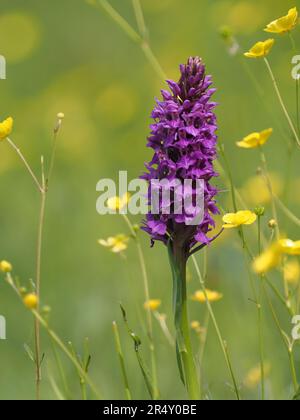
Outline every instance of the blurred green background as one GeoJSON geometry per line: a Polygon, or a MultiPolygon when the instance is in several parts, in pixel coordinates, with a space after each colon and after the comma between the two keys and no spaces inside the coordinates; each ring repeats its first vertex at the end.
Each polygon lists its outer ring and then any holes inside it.
{"type": "MultiPolygon", "coordinates": [[[[145,146],[152,106],[163,85],[141,52],[105,14],[81,0],[2,0],[0,7],[0,53],[7,58],[7,80],[1,80],[1,120],[11,114],[16,120],[12,137],[28,158],[36,172],[40,171],[40,155],[49,156],[56,113],[64,112],[66,116],[60,136],[56,165],[48,200],[43,251],[42,286],[42,303],[52,306],[51,324],[66,342],[71,340],[80,352],[84,337],[89,337],[92,357],[91,375],[108,399],[118,399],[124,396],[111,327],[112,320],[118,320],[134,398],[148,398],[136,361],[132,344],[121,321],[119,302],[127,309],[130,325],[142,340],[145,359],[149,358],[145,326],[143,285],[134,244],[130,245],[124,260],[97,245],[97,239],[126,232],[126,227],[119,216],[103,217],[96,214],[96,184],[100,178],[117,178],[118,170],[128,170],[130,178],[136,178],[143,170],[143,164],[152,154],[145,146]]],[[[169,77],[178,79],[178,65],[192,55],[199,55],[204,59],[217,87],[219,134],[226,147],[236,184],[240,189],[255,174],[259,160],[257,152],[237,150],[235,142],[251,132],[271,127],[276,131],[266,149],[270,170],[284,178],[289,165],[293,175],[289,206],[299,214],[299,176],[297,156],[289,164],[284,137],[290,137],[290,133],[277,102],[270,80],[262,61],[249,61],[229,55],[219,33],[219,28],[225,24],[232,28],[243,50],[268,37],[262,30],[265,25],[299,3],[294,0],[141,0],[153,49],[169,77]],[[264,102],[257,94],[244,66],[245,61],[261,85],[264,102]]],[[[209,271],[208,286],[224,294],[224,299],[214,306],[222,331],[228,343],[238,380],[242,383],[248,371],[259,363],[255,305],[249,301],[251,294],[236,232],[231,232],[209,249],[209,271]]],[[[0,145],[0,258],[11,261],[23,285],[34,279],[39,197],[31,181],[15,154],[4,141],[0,145]]],[[[0,313],[7,318],[7,341],[0,341],[0,399],[34,399],[34,367],[23,349],[24,342],[32,346],[33,336],[32,319],[6,284],[0,282],[0,313]]],[[[268,398],[286,399],[291,393],[291,381],[287,355],[266,308],[265,322],[266,358],[272,367],[267,384],[268,398]]],[[[162,300],[160,311],[166,313],[171,327],[171,278],[165,249],[159,244],[150,250],[148,236],[141,234],[150,280],[151,296],[162,300]]],[[[229,399],[234,398],[225,364],[212,325],[209,330],[204,370],[206,390],[213,398],[229,399]]],[[[185,392],[179,381],[174,350],[170,349],[158,325],[154,324],[161,394],[164,399],[185,398],[185,392]]],[[[287,103],[295,118],[295,83],[290,76],[292,52],[288,36],[278,37],[270,60],[287,103]]],[[[54,372],[52,350],[47,336],[43,333],[44,367],[43,398],[55,398],[47,377],[47,368],[54,372]]],[[[131,0],[111,0],[111,4],[136,28],[131,0]]],[[[81,395],[73,367],[64,359],[74,398],[81,395]]],[[[203,322],[205,307],[191,301],[191,318],[203,322]]],[[[219,195],[223,208],[231,211],[229,192],[219,195]]],[[[296,240],[299,233],[283,219],[282,223],[286,232],[296,240]]],[[[244,398],[257,398],[257,388],[241,390],[244,398]]],[[[191,271],[190,294],[199,288],[195,274],[191,271]]],[[[282,324],[290,331],[290,319],[283,313],[282,324]]],[[[298,28],[293,35],[300,46],[300,37],[298,28]]],[[[268,206],[265,224],[272,216],[268,206]]],[[[224,183],[220,179],[217,184],[224,190],[224,183]]],[[[300,376],[298,351],[297,368],[300,376]]]]}

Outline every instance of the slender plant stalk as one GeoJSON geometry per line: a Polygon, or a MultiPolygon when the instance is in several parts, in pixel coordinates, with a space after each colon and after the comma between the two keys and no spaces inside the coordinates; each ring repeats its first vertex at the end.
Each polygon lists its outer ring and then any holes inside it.
{"type": "Polygon", "coordinates": [[[299,95],[299,76],[298,76],[295,83],[296,87],[296,113],[297,127],[298,133],[300,136],[300,116],[299,114],[300,110],[299,95]]]}
{"type": "Polygon", "coordinates": [[[278,98],[283,111],[286,118],[295,138],[296,142],[297,142],[299,147],[300,147],[300,140],[299,136],[290,116],[286,107],[279,89],[278,84],[275,77],[270,64],[267,58],[265,56],[264,60],[269,73],[276,92],[278,98]]]}
{"type": "Polygon", "coordinates": [[[146,39],[133,29],[131,25],[111,6],[107,0],[94,0],[93,3],[95,6],[99,5],[110,17],[123,31],[132,41],[139,45],[144,54],[146,58],[161,80],[165,81],[167,78],[162,68],[153,52],[151,47],[146,39]]]}
{"type": "Polygon", "coordinates": [[[295,314],[290,306],[291,305],[288,305],[285,298],[273,283],[273,282],[268,279],[265,274],[265,280],[267,284],[273,292],[274,294],[283,305],[284,307],[287,311],[289,315],[289,316],[293,317],[295,314]]]}
{"type": "Polygon", "coordinates": [[[293,143],[286,133],[283,129],[277,118],[274,115],[274,113],[272,107],[266,100],[266,96],[263,88],[262,88],[260,83],[253,72],[251,66],[249,66],[248,61],[244,61],[244,57],[241,57],[241,63],[245,71],[252,83],[255,89],[257,94],[264,106],[273,122],[273,124],[277,127],[280,132],[280,139],[283,138],[290,149],[293,144],[293,143]]]}
{"type": "Polygon", "coordinates": [[[80,373],[86,382],[90,387],[95,396],[101,401],[102,397],[100,393],[89,376],[82,367],[78,361],[74,357],[71,352],[54,331],[50,329],[49,325],[36,310],[31,311],[35,317],[36,318],[37,318],[41,326],[45,329],[48,334],[63,352],[69,359],[80,373]]]}
{"type": "Polygon", "coordinates": [[[32,170],[28,162],[21,151],[16,145],[10,138],[8,138],[6,139],[9,144],[14,150],[17,154],[25,166],[27,170],[32,178],[40,193],[42,193],[43,189],[41,185],[36,176],[32,170]]]}
{"type": "Polygon", "coordinates": [[[143,39],[147,39],[148,35],[148,31],[146,25],[144,16],[140,1],[141,0],[132,0],[133,8],[135,13],[136,19],[138,25],[139,31],[143,39]]]}
{"type": "MultiPolygon", "coordinates": [[[[48,323],[40,314],[37,310],[31,310],[34,317],[38,320],[40,325],[45,329],[51,339],[52,339],[53,343],[57,345],[73,364],[80,373],[90,387],[94,394],[99,400],[103,399],[100,392],[99,392],[88,374],[82,367],[78,361],[73,355],[72,353],[62,341],[56,333],[50,328],[48,323]]],[[[11,287],[22,301],[22,296],[17,286],[16,286],[10,273],[7,273],[6,277],[6,281],[10,287],[11,287]]]]}
{"type": "Polygon", "coordinates": [[[55,160],[58,142],[58,132],[62,122],[61,120],[58,120],[57,126],[55,129],[53,139],[52,150],[51,155],[49,168],[46,180],[46,187],[48,190],[49,183],[52,176],[53,171],[54,167],[55,160]]]}
{"type": "MultiPolygon", "coordinates": [[[[41,292],[41,269],[42,253],[43,235],[45,215],[47,191],[48,191],[48,183],[51,176],[54,165],[55,154],[57,145],[57,136],[59,129],[61,126],[61,119],[58,119],[58,122],[54,130],[54,140],[52,150],[49,173],[47,179],[45,177],[44,160],[42,156],[41,160],[42,176],[42,181],[40,182],[26,159],[21,151],[11,139],[7,138],[9,144],[18,155],[38,189],[41,198],[38,225],[37,247],[36,262],[36,279],[35,283],[36,293],[38,300],[38,309],[39,311],[41,292]]],[[[40,327],[38,318],[35,318],[34,326],[35,350],[36,378],[36,399],[40,401],[40,388],[42,377],[41,363],[42,363],[40,332],[40,327]]]]}
{"type": "MultiPolygon", "coordinates": [[[[280,233],[278,217],[277,213],[276,202],[273,191],[272,184],[270,178],[268,174],[268,170],[266,158],[262,148],[260,148],[261,159],[263,167],[264,175],[266,182],[268,188],[270,193],[271,199],[273,216],[276,221],[276,229],[275,227],[276,235],[276,239],[279,240],[280,238],[280,233]]],[[[290,295],[289,290],[289,285],[284,275],[283,277],[283,282],[285,294],[286,306],[291,309],[290,295]]]]}
{"type": "Polygon", "coordinates": [[[280,200],[278,196],[274,195],[274,198],[280,208],[285,215],[295,224],[300,227],[300,219],[280,200]]]}
{"type": "MultiPolygon", "coordinates": [[[[36,271],[36,293],[38,300],[38,311],[40,306],[41,290],[41,261],[42,253],[43,233],[45,214],[46,198],[46,194],[45,185],[43,185],[43,192],[41,192],[41,202],[39,219],[38,230],[37,248],[36,271]]],[[[42,378],[41,365],[42,361],[41,356],[40,329],[39,320],[35,317],[35,347],[36,369],[36,397],[38,401],[40,398],[40,387],[42,378]]]]}
{"type": "Polygon", "coordinates": [[[113,321],[113,330],[115,341],[116,349],[118,356],[120,364],[121,371],[125,389],[125,393],[127,400],[132,400],[131,392],[130,390],[128,378],[125,364],[123,352],[122,351],[120,337],[117,323],[113,321]]]}
{"type": "MultiPolygon", "coordinates": [[[[263,333],[262,310],[262,299],[263,287],[264,277],[262,274],[260,277],[260,286],[259,301],[257,302],[258,312],[258,318],[259,340],[260,354],[261,376],[261,391],[262,399],[264,402],[265,398],[265,374],[264,351],[264,337],[263,333]]],[[[261,240],[261,216],[258,216],[258,248],[259,254],[260,256],[262,251],[261,240]]]]}
{"type": "Polygon", "coordinates": [[[289,348],[288,350],[290,366],[291,368],[292,378],[293,382],[294,390],[296,393],[299,391],[299,384],[298,382],[296,369],[295,365],[295,361],[293,353],[293,348],[289,348]]]}
{"type": "MultiPolygon", "coordinates": [[[[231,184],[232,183],[228,182],[228,178],[224,168],[223,167],[220,161],[221,160],[216,160],[215,165],[218,172],[230,189],[231,192],[231,184]]],[[[240,193],[237,188],[234,187],[234,197],[236,197],[236,205],[238,201],[239,203],[243,208],[247,208],[247,206],[240,193]]]]}
{"type": "Polygon", "coordinates": [[[224,355],[225,359],[232,381],[236,396],[238,400],[241,400],[240,392],[238,386],[237,380],[236,380],[229,354],[227,344],[223,338],[217,321],[213,310],[208,298],[206,291],[205,284],[198,264],[195,256],[192,256],[193,262],[200,281],[201,288],[203,292],[206,299],[206,304],[211,318],[215,328],[220,345],[224,355]]]}
{"type": "Polygon", "coordinates": [[[201,345],[199,357],[200,367],[204,366],[203,365],[204,355],[207,342],[208,332],[209,325],[210,321],[210,314],[207,308],[207,311],[204,322],[203,326],[203,330],[204,330],[202,338],[200,338],[200,341],[201,345]]]}
{"type": "MultiPolygon", "coordinates": [[[[86,382],[84,378],[85,377],[82,377],[81,373],[82,372],[77,369],[77,371],[79,379],[80,388],[81,392],[82,400],[85,401],[87,400],[87,395],[86,382]]],[[[79,356],[77,355],[73,345],[72,342],[68,342],[69,346],[72,356],[73,354],[74,359],[78,361],[78,365],[79,363],[81,365],[83,370],[86,371],[86,370],[82,361],[81,361],[79,356]]]]}
{"type": "Polygon", "coordinates": [[[280,238],[280,234],[279,221],[277,212],[276,203],[274,197],[273,189],[271,179],[270,180],[268,169],[266,157],[264,153],[262,148],[260,146],[260,155],[263,168],[263,173],[270,195],[272,207],[272,211],[273,217],[276,221],[276,228],[275,228],[277,240],[281,239],[280,238]]]}
{"type": "Polygon", "coordinates": [[[291,42],[292,49],[294,53],[297,53],[297,48],[295,40],[290,30],[288,33],[289,38],[291,42]]]}
{"type": "MultiPolygon", "coordinates": [[[[255,286],[252,280],[252,275],[249,266],[248,259],[248,255],[252,261],[253,257],[248,246],[242,229],[240,231],[240,236],[242,241],[243,249],[245,254],[245,258],[248,275],[253,293],[254,298],[257,306],[258,316],[258,326],[259,348],[260,355],[261,375],[261,388],[262,400],[265,400],[265,378],[264,355],[263,335],[262,320],[262,305],[261,303],[262,285],[260,285],[260,296],[259,300],[258,297],[255,286]]],[[[226,168],[230,182],[232,197],[233,205],[236,212],[237,210],[237,206],[235,188],[231,171],[230,166],[225,153],[224,147],[221,146],[221,154],[225,163],[226,168]]],[[[259,248],[261,253],[261,237],[260,216],[259,219],[259,248]]],[[[270,181],[268,183],[272,196],[273,196],[272,187],[270,181]]],[[[276,215],[276,207],[274,207],[275,213],[276,215]]],[[[275,218],[277,221],[277,214],[275,218]]],[[[261,283],[263,280],[261,278],[261,283]]]]}
{"type": "Polygon", "coordinates": [[[67,380],[64,369],[55,344],[53,340],[51,338],[52,347],[55,360],[61,379],[67,399],[72,399],[71,396],[71,394],[67,380]]]}
{"type": "MultiPolygon", "coordinates": [[[[38,306],[40,301],[40,285],[41,263],[41,258],[42,238],[44,218],[45,210],[46,196],[46,192],[44,178],[44,174],[43,170],[42,179],[42,185],[38,180],[26,159],[19,148],[15,144],[10,138],[7,138],[8,143],[12,147],[19,157],[25,166],[28,172],[33,180],[39,191],[41,196],[41,202],[39,219],[38,232],[37,249],[36,272],[36,292],[38,299],[38,306]]],[[[40,398],[40,385],[42,377],[41,374],[41,367],[42,359],[41,355],[40,336],[40,330],[39,323],[36,318],[34,324],[35,334],[34,332],[35,340],[35,353],[36,375],[36,399],[39,400],[40,398]]]]}
{"type": "Polygon", "coordinates": [[[52,374],[52,372],[49,366],[49,363],[47,363],[47,367],[48,379],[54,393],[56,397],[59,401],[65,401],[66,399],[62,392],[59,388],[55,379],[52,374]]]}
{"type": "Polygon", "coordinates": [[[162,331],[171,347],[174,347],[175,343],[174,344],[174,340],[168,327],[166,321],[166,316],[156,311],[155,310],[154,315],[158,322],[160,326],[162,331]]]}
{"type": "Polygon", "coordinates": [[[299,383],[298,383],[293,352],[293,347],[290,343],[288,337],[284,332],[281,326],[277,315],[271,300],[269,296],[265,287],[264,285],[264,292],[271,310],[272,315],[276,326],[283,341],[285,347],[287,351],[289,360],[292,378],[295,392],[299,391],[299,383]]]}
{"type": "MultiPolygon", "coordinates": [[[[145,300],[150,301],[149,283],[144,254],[142,247],[136,232],[131,222],[126,214],[122,214],[123,217],[136,243],[138,254],[140,264],[142,273],[144,288],[145,300]]],[[[152,374],[154,393],[154,399],[158,399],[159,395],[158,383],[157,374],[157,368],[156,363],[155,350],[153,338],[153,327],[151,309],[147,308],[146,310],[147,314],[147,327],[150,344],[151,358],[152,374]]]]}
{"type": "MultiPolygon", "coordinates": [[[[235,212],[239,211],[238,210],[236,195],[236,189],[234,184],[233,177],[231,170],[230,165],[225,152],[225,146],[221,143],[219,150],[220,148],[220,153],[223,159],[225,165],[225,169],[227,173],[230,185],[233,207],[235,212]]],[[[247,244],[242,226],[238,229],[241,240],[243,244],[243,248],[246,250],[248,254],[252,256],[251,252],[247,244]]]]}

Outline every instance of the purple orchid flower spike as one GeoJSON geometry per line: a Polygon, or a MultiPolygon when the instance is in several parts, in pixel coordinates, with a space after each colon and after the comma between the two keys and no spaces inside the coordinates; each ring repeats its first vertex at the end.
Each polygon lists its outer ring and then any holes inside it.
{"type": "MultiPolygon", "coordinates": [[[[154,155],[150,163],[146,164],[148,172],[142,176],[151,184],[152,179],[166,179],[171,182],[176,179],[183,182],[187,179],[194,181],[202,180],[204,192],[204,212],[201,221],[198,225],[188,226],[189,215],[183,210],[182,215],[171,212],[167,215],[162,211],[158,214],[148,213],[143,229],[150,234],[153,241],[161,241],[166,244],[172,242],[175,247],[177,242],[185,252],[187,258],[192,253],[195,246],[202,247],[208,245],[215,237],[211,239],[207,236],[215,226],[213,216],[219,213],[215,200],[218,190],[211,184],[211,180],[218,175],[214,170],[213,163],[217,156],[216,146],[217,142],[217,123],[214,109],[217,104],[210,99],[216,90],[211,88],[212,78],[205,73],[205,67],[199,56],[188,60],[187,65],[180,65],[181,77],[178,83],[168,80],[170,91],[162,90],[163,101],[158,101],[151,115],[155,122],[151,126],[151,134],[148,140],[148,146],[154,150],[154,155]]],[[[169,208],[174,208],[174,196],[169,208]]],[[[161,211],[164,203],[160,202],[161,211]]],[[[149,191],[149,199],[151,202],[151,195],[149,191]]]]}
{"type": "Polygon", "coordinates": [[[216,89],[211,88],[212,81],[211,76],[206,75],[204,64],[199,57],[189,58],[187,64],[180,66],[181,77],[178,83],[168,79],[170,91],[162,90],[162,101],[158,101],[152,113],[154,122],[151,126],[151,134],[148,140],[148,146],[154,150],[154,155],[151,161],[146,164],[147,172],[141,177],[149,182],[149,190],[148,197],[151,208],[145,220],[143,229],[150,234],[152,244],[159,240],[168,246],[169,256],[173,277],[174,301],[174,310],[177,350],[177,359],[181,378],[186,387],[190,399],[200,399],[200,391],[190,338],[187,305],[186,268],[189,257],[209,244],[220,235],[209,238],[209,233],[215,226],[213,216],[219,213],[216,203],[217,188],[210,184],[214,177],[218,176],[214,169],[213,163],[217,156],[217,124],[214,109],[218,105],[210,100],[216,89]],[[163,195],[163,185],[160,191],[162,181],[166,182],[170,196],[163,195]],[[200,180],[202,188],[200,192],[201,200],[197,201],[200,180]],[[153,190],[159,193],[153,200],[153,190]],[[189,183],[187,189],[185,183],[188,179],[189,183]]]}

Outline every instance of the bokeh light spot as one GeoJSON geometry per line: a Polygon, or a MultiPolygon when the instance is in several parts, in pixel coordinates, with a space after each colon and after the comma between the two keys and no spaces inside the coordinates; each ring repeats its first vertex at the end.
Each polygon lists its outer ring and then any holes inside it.
{"type": "Polygon", "coordinates": [[[101,115],[107,123],[120,126],[125,124],[131,121],[135,115],[137,110],[138,103],[138,99],[135,92],[128,86],[120,84],[114,84],[109,86],[101,93],[96,101],[95,109],[96,113],[101,115]]]}
{"type": "Polygon", "coordinates": [[[31,55],[38,46],[41,38],[41,33],[40,26],[37,20],[34,16],[21,13],[8,13],[0,16],[0,48],[1,54],[5,56],[8,61],[14,63],[22,61],[31,55]]]}

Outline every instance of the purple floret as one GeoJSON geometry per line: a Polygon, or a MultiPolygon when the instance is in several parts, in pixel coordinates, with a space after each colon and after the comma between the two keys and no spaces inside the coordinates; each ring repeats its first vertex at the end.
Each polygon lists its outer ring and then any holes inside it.
{"type": "MultiPolygon", "coordinates": [[[[210,240],[208,234],[215,226],[213,216],[219,213],[215,198],[218,192],[217,188],[211,185],[211,180],[218,175],[214,170],[213,163],[217,156],[217,123],[214,108],[218,105],[210,100],[216,89],[211,89],[212,77],[205,74],[205,66],[199,56],[188,60],[187,65],[180,65],[181,77],[178,83],[171,80],[167,81],[170,91],[162,90],[162,101],[158,101],[152,113],[154,123],[150,126],[151,130],[147,146],[154,150],[154,155],[150,163],[146,163],[147,172],[143,176],[149,183],[154,179],[182,180],[187,179],[195,180],[200,179],[204,180],[204,220],[197,226],[191,226],[187,223],[190,214],[163,214],[163,210],[158,214],[148,214],[144,223],[144,230],[150,234],[153,242],[157,240],[166,243],[169,238],[178,238],[186,250],[190,250],[197,244],[208,244],[210,240]]],[[[161,203],[162,209],[165,203],[161,203]]]]}

